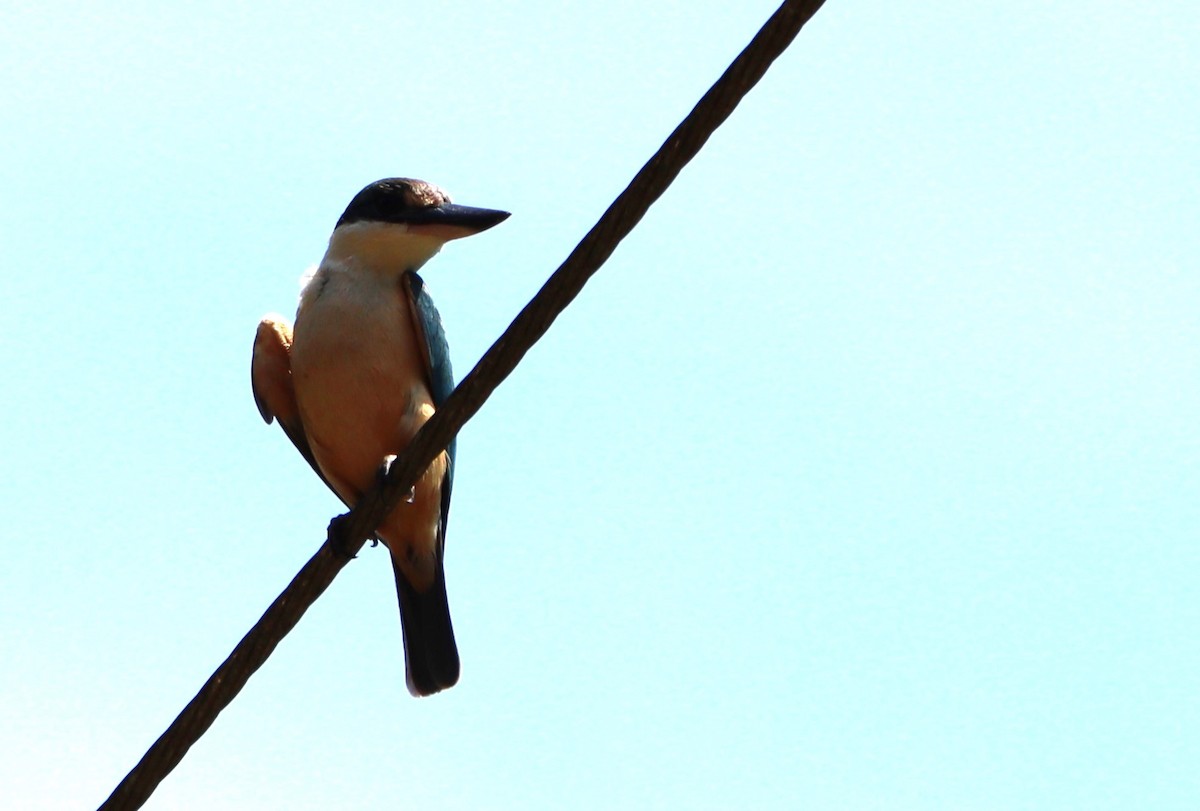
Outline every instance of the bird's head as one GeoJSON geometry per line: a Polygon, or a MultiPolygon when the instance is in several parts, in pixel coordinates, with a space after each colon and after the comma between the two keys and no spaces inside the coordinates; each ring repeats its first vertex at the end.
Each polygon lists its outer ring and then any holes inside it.
{"type": "Polygon", "coordinates": [[[454,204],[444,190],[424,181],[405,178],[388,178],[369,184],[353,198],[336,224],[330,243],[330,252],[347,258],[353,256],[373,264],[380,262],[414,271],[435,255],[446,242],[479,233],[498,224],[510,216],[509,212],[454,204]]]}

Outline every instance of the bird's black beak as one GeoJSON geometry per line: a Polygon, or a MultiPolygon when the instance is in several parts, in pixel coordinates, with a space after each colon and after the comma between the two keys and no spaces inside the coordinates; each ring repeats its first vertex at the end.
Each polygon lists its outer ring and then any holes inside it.
{"type": "Polygon", "coordinates": [[[447,203],[442,205],[417,210],[407,214],[404,219],[410,227],[417,226],[416,230],[437,230],[441,232],[454,231],[454,238],[480,233],[504,221],[510,216],[510,212],[447,203]]]}

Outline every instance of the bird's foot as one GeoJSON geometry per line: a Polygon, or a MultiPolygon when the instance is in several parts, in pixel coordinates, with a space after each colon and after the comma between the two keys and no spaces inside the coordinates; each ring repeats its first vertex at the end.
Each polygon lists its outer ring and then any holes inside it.
{"type": "Polygon", "coordinates": [[[350,542],[347,533],[349,523],[350,513],[335,516],[328,526],[327,535],[327,540],[334,554],[342,559],[352,559],[358,556],[349,553],[350,542]]]}

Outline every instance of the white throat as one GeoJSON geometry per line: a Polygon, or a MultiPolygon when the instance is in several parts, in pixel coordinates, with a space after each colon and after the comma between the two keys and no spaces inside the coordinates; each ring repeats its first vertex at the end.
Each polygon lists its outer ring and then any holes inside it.
{"type": "Polygon", "coordinates": [[[371,222],[360,222],[341,226],[334,230],[322,265],[335,264],[363,267],[379,273],[396,276],[408,270],[417,270],[438,253],[445,241],[434,236],[409,232],[408,225],[371,222]]]}
{"type": "Polygon", "coordinates": [[[386,306],[393,307],[393,302],[385,295],[385,291],[398,291],[398,278],[407,271],[419,269],[440,250],[445,240],[431,235],[412,233],[405,224],[356,223],[336,228],[330,240],[326,254],[313,274],[306,274],[301,280],[302,287],[296,320],[320,298],[327,301],[351,302],[365,310],[386,302],[386,306]]]}

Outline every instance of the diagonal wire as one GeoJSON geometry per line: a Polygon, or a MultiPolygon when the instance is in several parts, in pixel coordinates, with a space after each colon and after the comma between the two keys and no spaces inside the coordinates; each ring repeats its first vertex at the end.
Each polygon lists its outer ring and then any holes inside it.
{"type": "Polygon", "coordinates": [[[536,295],[395,460],[385,481],[365,494],[353,510],[330,524],[330,537],[343,544],[346,556],[335,553],[330,541],[323,544],[174,721],[100,807],[100,811],[138,809],[215,720],[329,584],[430,464],[510,373],[678,175],[821,6],[825,0],[786,0],[640,171],[536,295]]]}

